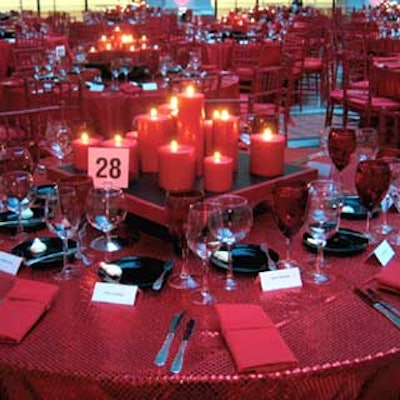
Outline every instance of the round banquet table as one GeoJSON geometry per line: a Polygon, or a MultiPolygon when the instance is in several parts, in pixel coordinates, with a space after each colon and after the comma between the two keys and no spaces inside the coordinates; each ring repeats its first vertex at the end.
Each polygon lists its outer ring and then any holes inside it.
{"type": "MultiPolygon", "coordinates": [[[[247,303],[258,304],[272,320],[283,338],[298,359],[298,367],[274,372],[237,373],[235,365],[221,334],[219,323],[213,307],[201,307],[190,304],[189,293],[173,289],[166,285],[159,293],[146,288],[140,292],[135,306],[121,306],[91,301],[94,284],[99,281],[96,265],[83,267],[83,275],[79,280],[59,283],[60,290],[54,304],[29,334],[17,345],[0,344],[0,397],[10,399],[73,399],[78,398],[97,399],[257,399],[398,399],[400,394],[400,358],[399,331],[387,320],[353,294],[352,289],[374,275],[382,267],[366,262],[366,255],[373,249],[368,248],[364,253],[347,257],[327,257],[329,271],[335,278],[328,286],[314,287],[305,282],[303,288],[269,293],[261,291],[259,283],[254,275],[237,274],[240,289],[229,293],[219,289],[224,271],[211,267],[211,287],[220,303],[247,303]],[[155,367],[152,362],[165,337],[172,315],[181,310],[186,310],[186,318],[196,318],[197,326],[188,346],[182,372],[176,375],[169,372],[172,357],[176,354],[181,338],[180,330],[172,344],[166,367],[155,367]]],[[[251,244],[265,242],[282,256],[284,252],[284,239],[275,227],[270,214],[257,214],[252,231],[245,241],[251,244]]],[[[174,258],[171,243],[142,233],[140,240],[112,256],[130,255],[149,256],[164,259],[174,258]]],[[[22,266],[17,276],[35,280],[52,282],[51,275],[54,270],[29,269],[22,266]]],[[[300,232],[294,239],[294,256],[301,261],[302,270],[310,269],[310,253],[302,246],[300,232]]],[[[343,225],[362,231],[365,221],[343,221],[343,225]]],[[[12,245],[7,235],[2,235],[2,250],[9,251],[12,245]]],[[[192,256],[190,263],[191,272],[199,272],[199,261],[192,256]]],[[[399,307],[400,297],[390,296],[390,300],[399,307]]],[[[399,216],[392,214],[391,221],[399,226],[399,216]]],[[[48,236],[48,231],[38,231],[35,236],[48,236]]],[[[103,255],[92,252],[100,259],[103,255]]]]}

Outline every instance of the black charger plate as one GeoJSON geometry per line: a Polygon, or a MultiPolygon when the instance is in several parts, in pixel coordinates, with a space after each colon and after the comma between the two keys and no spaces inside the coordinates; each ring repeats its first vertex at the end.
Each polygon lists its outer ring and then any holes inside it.
{"type": "MultiPolygon", "coordinates": [[[[365,207],[361,204],[358,196],[354,195],[355,196],[345,196],[343,210],[341,213],[341,217],[348,220],[363,220],[367,218],[367,211],[365,207]]],[[[372,218],[377,217],[379,213],[379,209],[375,209],[372,214],[372,218]]]]}

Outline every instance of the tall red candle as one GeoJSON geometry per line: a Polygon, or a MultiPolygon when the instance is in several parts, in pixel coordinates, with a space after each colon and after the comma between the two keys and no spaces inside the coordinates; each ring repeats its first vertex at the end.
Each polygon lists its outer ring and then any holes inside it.
{"type": "Polygon", "coordinates": [[[88,167],[88,147],[94,147],[99,145],[102,139],[90,137],[86,132],[83,132],[80,138],[74,140],[72,144],[73,150],[73,155],[74,165],[77,170],[87,171],[88,167]]]}
{"type": "Polygon", "coordinates": [[[230,115],[226,109],[221,112],[214,113],[213,118],[213,151],[218,151],[232,158],[233,162],[233,167],[236,172],[237,168],[238,153],[239,125],[239,117],[230,115]]]}
{"type": "Polygon", "coordinates": [[[205,143],[205,155],[210,156],[213,152],[213,121],[212,119],[210,120],[205,120],[203,126],[204,137],[205,143]]]}
{"type": "Polygon", "coordinates": [[[159,186],[165,190],[182,191],[191,190],[194,188],[195,180],[195,150],[193,146],[179,144],[173,140],[170,144],[159,147],[158,151],[159,161],[159,186]]]}
{"type": "Polygon", "coordinates": [[[196,169],[198,177],[202,174],[204,151],[204,137],[203,133],[204,107],[204,94],[195,92],[193,86],[188,86],[185,91],[177,95],[178,101],[177,134],[177,139],[179,143],[186,144],[194,146],[196,154],[196,169]]]}
{"type": "Polygon", "coordinates": [[[254,134],[251,136],[250,155],[250,173],[261,176],[268,177],[272,177],[282,175],[284,170],[284,159],[285,139],[282,135],[272,134],[270,130],[266,129],[263,134],[254,134]]]}
{"type": "Polygon", "coordinates": [[[115,148],[129,148],[129,180],[133,180],[137,179],[139,175],[138,156],[138,145],[136,140],[129,139],[123,138],[119,135],[115,135],[114,139],[110,139],[102,142],[101,145],[102,147],[115,148]]]}
{"type": "Polygon", "coordinates": [[[219,193],[228,191],[232,188],[233,174],[233,161],[231,157],[223,156],[218,152],[215,152],[212,156],[204,157],[204,189],[209,192],[219,193]]]}
{"type": "Polygon", "coordinates": [[[157,110],[153,108],[149,114],[141,115],[137,117],[138,140],[140,167],[142,171],[149,173],[158,171],[158,147],[165,145],[169,141],[171,133],[171,121],[169,117],[164,115],[158,115],[157,110]]]}

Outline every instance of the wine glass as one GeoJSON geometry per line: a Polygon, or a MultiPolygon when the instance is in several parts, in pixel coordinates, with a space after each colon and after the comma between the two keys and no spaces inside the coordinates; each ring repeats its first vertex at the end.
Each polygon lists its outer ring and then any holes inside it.
{"type": "Polygon", "coordinates": [[[278,267],[283,268],[289,268],[298,267],[298,263],[292,257],[292,238],[299,231],[305,220],[306,214],[308,195],[308,188],[306,183],[302,181],[297,182],[290,182],[274,186],[271,191],[272,199],[271,198],[272,214],[274,219],[280,231],[282,232],[286,239],[286,258],[278,262],[278,267]]]}
{"type": "Polygon", "coordinates": [[[70,176],[66,176],[61,178],[58,183],[58,186],[62,187],[65,186],[71,186],[75,189],[76,195],[77,205],[79,208],[79,222],[75,233],[76,243],[77,241],[76,248],[75,258],[82,260],[86,265],[90,265],[90,260],[85,254],[85,249],[83,241],[86,233],[87,224],[86,211],[86,203],[89,191],[93,188],[93,178],[89,176],[85,175],[72,175],[70,176]]]}
{"type": "Polygon", "coordinates": [[[112,80],[112,82],[110,90],[115,92],[118,91],[119,91],[118,79],[120,72],[120,60],[116,59],[117,60],[112,60],[110,64],[110,69],[112,80]]]}
{"type": "Polygon", "coordinates": [[[49,120],[46,128],[45,135],[45,139],[46,147],[52,155],[56,157],[59,162],[59,166],[62,166],[65,158],[72,152],[72,133],[70,128],[66,121],[60,120],[49,120]]]}
{"type": "Polygon", "coordinates": [[[373,159],[377,154],[377,150],[379,146],[379,136],[376,128],[370,127],[362,127],[357,129],[356,134],[357,148],[358,160],[361,161],[367,159],[373,159]]]}
{"type": "Polygon", "coordinates": [[[68,261],[68,249],[69,245],[68,241],[74,236],[79,223],[80,214],[79,209],[79,205],[76,198],[76,190],[71,186],[62,186],[60,187],[56,187],[55,190],[47,195],[45,205],[45,218],[46,224],[49,230],[62,240],[63,248],[63,266],[60,272],[59,272],[54,275],[54,279],[59,280],[69,280],[77,278],[81,275],[81,271],[68,261]]]}
{"type": "Polygon", "coordinates": [[[171,60],[170,56],[168,55],[161,55],[159,58],[159,70],[163,80],[163,87],[169,86],[168,85],[168,71],[170,66],[171,60]]]}
{"type": "Polygon", "coordinates": [[[341,197],[340,185],[336,182],[332,180],[316,180],[309,183],[308,199],[307,230],[317,247],[317,256],[315,262],[315,268],[308,276],[310,282],[319,285],[329,283],[330,277],[320,269],[324,264],[324,249],[328,239],[332,237],[337,231],[339,225],[340,205],[342,200],[341,197]]]}
{"type": "Polygon", "coordinates": [[[349,164],[352,157],[356,150],[357,142],[356,137],[356,133],[355,129],[347,128],[340,128],[332,127],[329,132],[327,146],[329,155],[334,165],[339,173],[339,181],[342,185],[343,181],[342,172],[349,164]]]}
{"type": "Polygon", "coordinates": [[[24,211],[28,210],[34,199],[34,194],[33,177],[31,173],[27,171],[14,170],[6,172],[1,175],[1,181],[4,192],[7,209],[17,214],[17,223],[15,241],[22,241],[25,237],[22,221],[24,211]]]}
{"type": "Polygon", "coordinates": [[[124,81],[127,82],[128,82],[128,76],[131,71],[132,67],[132,60],[129,58],[125,58],[121,59],[120,69],[120,73],[122,73],[124,77],[124,81]]]}
{"type": "Polygon", "coordinates": [[[191,299],[195,305],[210,305],[215,303],[215,298],[210,291],[208,275],[209,269],[209,259],[212,253],[218,250],[220,243],[210,229],[208,224],[212,214],[218,212],[218,208],[210,202],[196,202],[198,203],[191,204],[189,208],[188,219],[186,231],[186,237],[189,248],[201,259],[203,270],[201,289],[194,291],[191,295],[191,299]]]}
{"type": "Polygon", "coordinates": [[[104,237],[97,238],[92,241],[91,247],[98,250],[103,250],[105,253],[105,259],[107,259],[109,252],[117,251],[121,249],[121,242],[118,237],[112,237],[110,232],[114,229],[125,219],[127,213],[123,206],[124,194],[122,190],[109,184],[106,184],[99,188],[93,188],[89,190],[86,205],[86,216],[90,225],[104,233],[104,237]]]}
{"type": "Polygon", "coordinates": [[[199,190],[193,190],[191,191],[178,192],[176,191],[167,191],[165,199],[168,229],[174,241],[175,249],[182,254],[181,265],[179,274],[171,276],[168,282],[170,286],[179,289],[193,289],[199,286],[194,277],[189,273],[187,264],[188,258],[188,251],[187,242],[185,237],[185,233],[187,221],[187,217],[190,205],[203,199],[204,193],[199,190]]]}
{"type": "Polygon", "coordinates": [[[233,194],[225,194],[209,200],[219,208],[218,213],[213,213],[210,217],[210,229],[220,242],[226,246],[228,254],[228,264],[224,287],[225,290],[230,291],[237,289],[237,282],[234,277],[233,270],[232,249],[233,245],[246,237],[252,227],[253,221],[253,213],[247,199],[241,196],[233,194]]]}
{"type": "Polygon", "coordinates": [[[365,233],[371,243],[376,243],[377,240],[370,230],[370,221],[372,212],[380,203],[383,199],[389,188],[391,177],[391,172],[389,164],[382,159],[376,159],[374,160],[365,160],[359,162],[356,171],[355,180],[355,184],[361,203],[367,210],[366,228],[365,233]]]}
{"type": "Polygon", "coordinates": [[[28,143],[21,143],[18,145],[7,147],[5,149],[5,163],[7,164],[2,167],[3,171],[5,170],[9,171],[16,170],[25,171],[33,173],[35,166],[38,159],[37,154],[38,150],[34,142],[30,144],[28,143]],[[28,145],[33,148],[31,153],[30,149],[28,145]]]}

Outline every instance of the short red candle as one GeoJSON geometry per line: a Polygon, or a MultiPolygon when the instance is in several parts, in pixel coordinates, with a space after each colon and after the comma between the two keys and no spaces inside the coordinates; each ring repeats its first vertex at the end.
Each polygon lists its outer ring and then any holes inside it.
{"type": "Polygon", "coordinates": [[[205,145],[205,153],[207,156],[212,155],[213,151],[213,120],[205,120],[203,126],[205,145]]]}
{"type": "Polygon", "coordinates": [[[89,135],[85,132],[83,132],[80,138],[74,140],[72,144],[73,150],[73,154],[74,165],[77,170],[87,171],[88,167],[88,148],[98,146],[102,139],[89,137],[89,135]]]}
{"type": "Polygon", "coordinates": [[[219,152],[215,152],[212,156],[204,157],[204,189],[209,192],[213,192],[218,193],[225,192],[230,190],[232,186],[233,162],[232,157],[222,156],[219,152]]]}
{"type": "Polygon", "coordinates": [[[239,125],[239,117],[230,115],[227,110],[223,110],[220,114],[219,112],[213,114],[213,151],[218,151],[232,158],[233,162],[233,167],[236,172],[237,167],[238,153],[239,125]]]}
{"type": "Polygon", "coordinates": [[[261,176],[270,177],[282,175],[284,170],[284,159],[285,139],[282,135],[272,134],[268,128],[263,134],[254,134],[251,136],[250,155],[250,173],[261,176]]]}
{"type": "Polygon", "coordinates": [[[159,147],[158,151],[159,161],[159,186],[165,190],[184,191],[193,189],[195,182],[195,172],[196,164],[194,147],[189,145],[179,145],[176,141],[172,141],[170,144],[159,147]]]}
{"type": "Polygon", "coordinates": [[[129,148],[129,180],[133,180],[137,179],[139,175],[138,156],[138,145],[136,140],[129,139],[123,138],[119,135],[115,135],[114,139],[110,139],[102,142],[101,145],[102,147],[117,148],[129,148]]]}
{"type": "Polygon", "coordinates": [[[177,95],[178,101],[178,115],[177,119],[178,129],[178,134],[177,136],[179,143],[191,145],[195,147],[196,155],[196,164],[197,176],[202,174],[204,151],[204,145],[203,126],[205,97],[204,94],[195,92],[193,86],[188,86],[185,91],[177,95]]]}
{"type": "Polygon", "coordinates": [[[156,109],[152,109],[150,114],[141,115],[137,117],[138,138],[140,167],[142,171],[148,173],[157,172],[159,168],[158,163],[158,147],[165,145],[169,141],[171,133],[171,121],[169,117],[164,115],[158,115],[156,109]]]}

